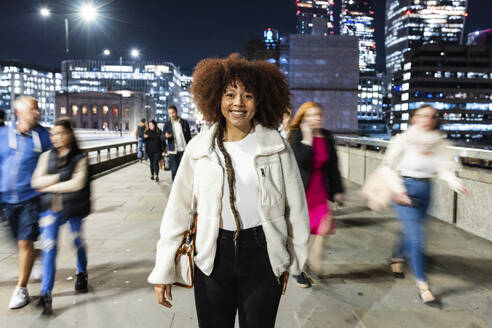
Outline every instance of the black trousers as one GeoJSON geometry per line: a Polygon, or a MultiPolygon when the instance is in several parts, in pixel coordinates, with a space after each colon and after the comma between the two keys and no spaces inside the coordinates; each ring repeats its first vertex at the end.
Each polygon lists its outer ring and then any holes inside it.
{"type": "Polygon", "coordinates": [[[184,152],[179,152],[179,151],[175,154],[168,154],[169,158],[170,165],[171,171],[172,180],[174,181],[175,177],[181,161],[184,152]]]}
{"type": "Polygon", "coordinates": [[[235,244],[233,240],[234,232],[220,229],[213,271],[211,275],[207,276],[195,266],[195,272],[194,291],[198,320],[200,328],[234,328],[236,314],[238,310],[240,328],[270,328],[274,327],[282,290],[281,281],[278,281],[273,272],[267,253],[265,235],[261,227],[242,230],[235,244]]]}
{"type": "Polygon", "coordinates": [[[161,153],[148,153],[148,154],[150,161],[150,167],[151,175],[159,175],[159,162],[161,158],[161,153]]]}

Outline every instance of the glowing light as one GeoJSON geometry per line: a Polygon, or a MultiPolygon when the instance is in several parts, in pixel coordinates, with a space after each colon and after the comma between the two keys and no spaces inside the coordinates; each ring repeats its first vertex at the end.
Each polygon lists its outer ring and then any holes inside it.
{"type": "Polygon", "coordinates": [[[136,49],[132,49],[130,54],[131,54],[132,57],[137,58],[140,56],[140,51],[136,49]]]}
{"type": "Polygon", "coordinates": [[[45,7],[40,10],[40,14],[44,17],[49,17],[51,14],[50,10],[47,8],[45,7]]]}
{"type": "Polygon", "coordinates": [[[112,52],[108,49],[105,49],[103,52],[103,53],[105,56],[109,56],[111,53],[112,52]]]}
{"type": "Polygon", "coordinates": [[[83,19],[87,21],[91,21],[95,19],[97,16],[97,9],[90,3],[86,3],[88,4],[83,5],[80,10],[80,14],[83,19]]]}

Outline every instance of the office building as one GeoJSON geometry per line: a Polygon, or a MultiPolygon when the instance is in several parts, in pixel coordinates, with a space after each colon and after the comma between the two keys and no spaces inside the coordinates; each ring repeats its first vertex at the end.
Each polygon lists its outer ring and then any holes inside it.
{"type": "Polygon", "coordinates": [[[12,122],[15,121],[15,114],[12,107],[12,101],[22,95],[32,96],[38,100],[38,104],[41,114],[40,123],[48,126],[53,124],[55,119],[55,93],[62,89],[62,76],[58,70],[25,63],[17,61],[0,61],[0,108],[6,113],[6,117],[12,122]]]}
{"type": "Polygon", "coordinates": [[[113,91],[124,91],[141,92],[147,97],[151,97],[155,105],[155,119],[160,123],[164,122],[167,118],[167,106],[171,104],[180,104],[179,95],[181,91],[181,74],[179,69],[174,64],[166,62],[150,62],[142,61],[120,62],[85,60],[67,60],[62,63],[62,72],[64,80],[63,85],[63,89],[68,90],[69,94],[84,92],[94,92],[105,93],[113,91]]]}
{"type": "Polygon", "coordinates": [[[449,138],[467,142],[488,143],[492,142],[492,45],[425,45],[409,52],[405,56],[403,70],[395,75],[395,85],[393,89],[392,106],[390,121],[393,133],[398,133],[408,128],[410,115],[416,109],[425,104],[429,104],[438,109],[441,122],[441,130],[445,131],[449,138]]]}
{"type": "Polygon", "coordinates": [[[281,39],[277,30],[270,28],[265,29],[263,34],[263,38],[255,39],[250,40],[246,43],[244,51],[244,57],[249,60],[264,60],[278,65],[280,56],[280,45],[281,39]]]}
{"type": "Polygon", "coordinates": [[[334,14],[335,0],[326,0],[322,1],[318,0],[296,0],[297,12],[296,10],[297,20],[296,33],[306,35],[331,35],[335,33],[334,19],[333,14],[334,14]]]}
{"type": "Polygon", "coordinates": [[[468,35],[467,44],[482,45],[492,45],[492,29],[487,29],[485,30],[477,31],[469,33],[468,35]]]}
{"type": "Polygon", "coordinates": [[[147,121],[155,117],[155,108],[152,97],[146,97],[144,92],[117,91],[105,93],[95,92],[87,92],[71,93],[68,98],[66,93],[60,93],[56,95],[56,117],[68,117],[72,119],[76,127],[85,129],[134,131],[141,118],[146,118],[147,121]]]}
{"type": "Polygon", "coordinates": [[[458,44],[461,42],[466,12],[467,0],[386,0],[385,46],[386,50],[386,70],[388,83],[391,83],[394,73],[401,70],[405,53],[422,45],[435,43],[438,44],[458,44]]]}
{"type": "Polygon", "coordinates": [[[281,70],[288,74],[289,87],[292,95],[292,104],[295,110],[303,103],[307,101],[314,101],[320,103],[324,107],[325,123],[324,127],[336,133],[357,134],[357,100],[359,79],[358,58],[358,41],[356,37],[348,36],[291,35],[288,39],[288,52],[281,52],[281,70]]]}

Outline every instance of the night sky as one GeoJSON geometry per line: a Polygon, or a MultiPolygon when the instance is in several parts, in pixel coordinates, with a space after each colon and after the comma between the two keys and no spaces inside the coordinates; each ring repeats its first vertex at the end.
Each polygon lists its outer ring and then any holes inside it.
{"type": "MultiPolygon", "coordinates": [[[[100,8],[100,15],[96,23],[88,25],[84,23],[75,15],[78,0],[2,0],[0,4],[0,33],[1,37],[0,60],[15,59],[50,67],[59,67],[61,60],[65,59],[64,25],[63,18],[68,17],[70,21],[70,59],[103,59],[102,51],[107,47],[113,51],[112,60],[118,60],[120,55],[128,59],[130,49],[137,48],[141,51],[143,60],[161,60],[173,62],[184,69],[192,69],[197,62],[204,57],[219,56],[223,57],[233,52],[241,52],[247,39],[261,37],[265,27],[271,27],[279,30],[283,34],[295,33],[296,16],[294,0],[211,0],[207,1],[175,0],[94,0],[100,8]],[[47,19],[43,18],[39,15],[39,9],[47,4],[53,11],[54,15],[47,19]]],[[[492,27],[490,16],[492,12],[492,1],[469,0],[469,14],[465,28],[465,32],[492,27]]],[[[375,0],[377,45],[378,49],[378,69],[384,69],[384,0],[375,0]]]]}

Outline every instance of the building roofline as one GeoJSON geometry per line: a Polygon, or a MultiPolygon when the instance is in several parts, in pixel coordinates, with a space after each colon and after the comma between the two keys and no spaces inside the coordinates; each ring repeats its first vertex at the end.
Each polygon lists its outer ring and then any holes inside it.
{"type": "Polygon", "coordinates": [[[24,68],[33,69],[46,72],[59,73],[61,73],[61,70],[56,68],[51,68],[49,67],[36,64],[28,63],[20,60],[14,59],[9,59],[7,60],[0,60],[0,66],[12,66],[24,68]]]}

